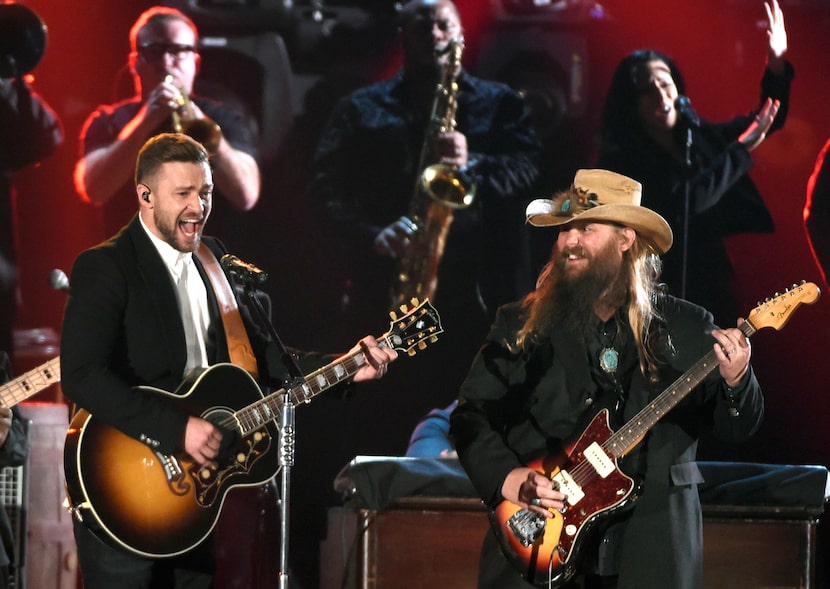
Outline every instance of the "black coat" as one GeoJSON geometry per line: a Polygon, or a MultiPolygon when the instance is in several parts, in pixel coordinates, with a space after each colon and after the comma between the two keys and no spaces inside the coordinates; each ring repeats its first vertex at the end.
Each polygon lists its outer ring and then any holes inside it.
{"type": "MultiPolygon", "coordinates": [[[[762,80],[758,108],[748,113],[717,124],[702,119],[699,126],[691,129],[691,164],[688,168],[649,139],[634,131],[623,145],[603,145],[598,163],[599,167],[615,171],[635,179],[643,184],[642,205],[659,213],[668,221],[674,232],[675,244],[663,257],[663,280],[670,286],[672,294],[680,295],[682,266],[684,205],[687,189],[689,198],[688,260],[685,298],[710,310],[721,325],[733,325],[739,311],[735,305],[731,282],[734,272],[725,243],[727,236],[750,232],[771,232],[774,228],[772,217],[749,173],[754,164],[750,152],[736,140],[750,124],[768,97],[780,100],[781,105],[769,134],[783,127],[787,117],[792,69],[788,64],[787,75],[777,76],[767,70],[762,80]]],[[[679,133],[678,144],[684,145],[685,133],[679,133]]]]}
{"type": "MultiPolygon", "coordinates": [[[[182,442],[188,415],[162,399],[131,388],[142,384],[174,392],[181,384],[186,360],[186,347],[184,329],[178,306],[174,284],[168,270],[136,217],[117,235],[107,242],[84,252],[77,258],[71,273],[71,290],[64,316],[61,346],[62,385],[64,393],[78,405],[105,422],[134,438],[159,441],[156,449],[164,453],[174,452],[182,442]]],[[[230,361],[221,318],[213,291],[198,259],[193,258],[206,285],[211,315],[208,340],[215,343],[209,351],[210,364],[230,361]]],[[[248,318],[241,307],[250,339],[258,360],[261,381],[270,385],[268,375],[276,372],[269,343],[248,318]]],[[[306,373],[324,364],[324,356],[304,353],[301,357],[301,366],[306,373]]],[[[218,258],[226,252],[222,243],[205,236],[204,241],[218,258]]]]}
{"type": "MultiPolygon", "coordinates": [[[[451,416],[451,435],[463,465],[484,502],[492,508],[502,501],[500,489],[508,473],[548,449],[573,440],[597,410],[595,402],[603,396],[591,371],[596,358],[579,338],[559,330],[527,353],[512,353],[507,346],[524,322],[524,313],[519,305],[503,307],[462,388],[459,406],[451,416]]],[[[620,588],[671,587],[675,589],[700,587],[702,572],[702,518],[696,484],[703,481],[695,462],[698,437],[710,428],[721,438],[734,442],[746,440],[759,426],[763,413],[762,392],[751,370],[737,389],[737,416],[731,415],[724,382],[716,370],[653,428],[644,442],[625,458],[620,467],[645,479],[644,492],[628,516],[625,531],[604,546],[602,555],[589,555],[590,562],[600,557],[611,559],[620,571],[620,588]]],[[[667,332],[677,353],[660,352],[667,364],[658,383],[650,383],[639,371],[635,354],[622,355],[619,370],[627,395],[623,418],[626,422],[712,348],[712,315],[699,307],[667,295],[661,305],[667,332]]],[[[624,347],[633,351],[633,340],[629,332],[624,347]]]]}
{"type": "MultiPolygon", "coordinates": [[[[521,97],[506,85],[479,79],[463,71],[458,80],[457,129],[466,136],[470,162],[476,162],[471,173],[476,187],[475,200],[469,208],[455,211],[441,264],[435,301],[440,307],[478,305],[479,295],[489,310],[490,320],[497,307],[525,295],[532,285],[527,237],[524,231],[524,207],[531,198],[540,174],[541,149],[521,97]]],[[[428,113],[411,98],[410,82],[402,71],[392,77],[348,95],[339,101],[322,135],[315,156],[315,175],[311,192],[326,219],[341,238],[350,256],[343,258],[353,299],[372,301],[366,305],[373,310],[382,309],[388,304],[388,290],[395,271],[388,259],[377,255],[372,242],[379,231],[408,213],[420,173],[422,147],[428,142],[428,113]]]]}

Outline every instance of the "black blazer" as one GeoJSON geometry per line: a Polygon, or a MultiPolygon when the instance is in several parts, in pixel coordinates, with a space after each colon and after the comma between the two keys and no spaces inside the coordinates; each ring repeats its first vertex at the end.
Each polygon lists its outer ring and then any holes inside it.
{"type": "MultiPolygon", "coordinates": [[[[501,487],[509,471],[524,464],[522,457],[539,456],[539,450],[554,449],[583,431],[574,424],[594,416],[598,409],[585,403],[594,389],[584,343],[564,330],[557,330],[530,352],[512,353],[505,342],[515,342],[516,334],[526,319],[527,309],[517,304],[502,307],[486,341],[473,364],[460,393],[460,403],[450,416],[450,433],[463,466],[484,502],[493,508],[502,500],[501,487]]],[[[686,399],[652,428],[645,441],[621,461],[621,469],[646,479],[642,496],[625,515],[625,525],[612,528],[596,554],[588,557],[608,558],[619,565],[619,588],[649,589],[654,587],[680,589],[700,587],[702,570],[702,519],[697,487],[703,480],[695,461],[699,436],[704,432],[713,432],[719,439],[735,443],[747,440],[757,429],[763,417],[763,395],[751,367],[743,381],[734,391],[735,405],[726,397],[726,386],[716,368],[686,399]]],[[[665,345],[656,350],[664,362],[659,382],[650,383],[634,365],[623,417],[626,423],[712,348],[712,316],[702,308],[669,296],[659,298],[660,315],[665,318],[665,345]]]]}
{"type": "MultiPolygon", "coordinates": [[[[183,439],[188,414],[161,399],[132,388],[138,385],[147,385],[173,392],[181,384],[186,360],[185,335],[174,286],[168,270],[136,217],[118,234],[111,239],[82,253],[76,260],[71,273],[71,290],[65,311],[61,344],[62,387],[68,397],[98,418],[137,439],[148,441],[161,452],[170,453],[178,448],[183,439]]],[[[211,314],[209,344],[210,364],[230,361],[221,319],[212,289],[199,261],[195,259],[207,289],[211,314]]],[[[267,342],[243,312],[262,375],[267,373],[266,352],[267,342]]],[[[225,253],[225,247],[216,239],[206,237],[202,239],[218,257],[225,253]]],[[[324,358],[318,355],[304,355],[304,369],[321,365],[324,358]]]]}

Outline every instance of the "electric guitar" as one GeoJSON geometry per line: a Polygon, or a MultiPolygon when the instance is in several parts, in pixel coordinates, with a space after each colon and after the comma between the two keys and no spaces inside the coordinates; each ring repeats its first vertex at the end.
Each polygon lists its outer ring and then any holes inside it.
{"type": "MultiPolygon", "coordinates": [[[[568,497],[564,514],[556,511],[550,519],[508,501],[502,501],[490,514],[491,524],[506,556],[527,581],[545,587],[559,587],[570,579],[576,572],[581,550],[595,524],[632,504],[639,496],[641,483],[618,469],[618,460],[632,450],[655,424],[693,390],[718,364],[716,353],[712,350],[616,432],[609,427],[609,409],[601,409],[576,440],[559,452],[555,452],[528,464],[530,468],[554,480],[568,497]]],[[[739,328],[747,338],[763,327],[782,328],[799,304],[816,302],[821,292],[814,283],[801,283],[757,306],[739,328]]]]}
{"type": "Polygon", "coordinates": [[[58,356],[47,362],[0,386],[0,406],[9,408],[33,396],[53,384],[60,381],[60,360],[58,356]]]}
{"type": "MultiPolygon", "coordinates": [[[[255,380],[244,369],[229,363],[217,364],[200,373],[192,384],[188,380],[174,393],[151,387],[138,387],[218,425],[239,438],[230,459],[221,461],[217,468],[202,467],[183,452],[172,455],[163,454],[97,419],[85,411],[79,411],[69,425],[64,448],[64,460],[67,494],[73,515],[89,524],[89,529],[105,542],[144,557],[170,557],[186,552],[201,543],[215,526],[228,491],[237,486],[256,486],[270,479],[279,471],[279,422],[286,392],[294,405],[310,402],[318,394],[354,375],[367,361],[363,353],[357,350],[309,374],[297,384],[264,396],[255,380]]],[[[388,333],[377,338],[380,344],[411,355],[435,341],[443,330],[436,309],[427,300],[400,318],[393,317],[388,333]]]]}

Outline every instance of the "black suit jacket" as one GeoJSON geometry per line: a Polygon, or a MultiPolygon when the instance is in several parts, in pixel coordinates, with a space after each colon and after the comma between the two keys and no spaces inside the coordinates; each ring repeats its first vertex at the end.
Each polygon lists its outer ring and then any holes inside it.
{"type": "MultiPolygon", "coordinates": [[[[164,400],[133,388],[140,384],[173,391],[181,385],[186,359],[185,335],[174,286],[168,270],[138,220],[134,218],[121,232],[108,241],[82,253],[77,259],[71,272],[71,290],[64,316],[61,346],[62,385],[64,393],[78,405],[105,422],[165,453],[174,452],[182,442],[188,414],[164,400]]],[[[211,364],[229,361],[226,340],[214,294],[199,262],[195,259],[207,289],[211,313],[211,326],[209,332],[209,352],[211,364]]],[[[250,338],[260,365],[260,373],[267,380],[267,342],[243,312],[250,338]]],[[[307,354],[300,358],[304,371],[320,366],[325,359],[321,355],[307,354]]],[[[225,252],[223,245],[213,238],[205,237],[204,241],[219,258],[225,252]]]]}
{"type": "MultiPolygon", "coordinates": [[[[460,392],[460,403],[450,416],[450,433],[462,464],[482,499],[492,508],[502,501],[501,486],[508,473],[545,450],[554,451],[581,433],[583,422],[595,415],[598,409],[586,400],[597,397],[590,366],[596,359],[585,354],[585,344],[571,332],[557,330],[531,350],[513,353],[506,343],[516,341],[516,334],[526,320],[527,309],[518,304],[503,306],[460,392]]],[[[699,588],[702,571],[702,516],[696,485],[704,481],[695,462],[699,435],[709,430],[722,440],[735,443],[747,440],[759,427],[764,411],[762,391],[751,368],[733,393],[736,400],[729,400],[725,383],[716,368],[682,402],[652,428],[644,441],[620,462],[622,470],[645,479],[644,491],[632,510],[624,513],[626,527],[614,526],[597,549],[586,549],[586,563],[612,561],[619,572],[619,588],[699,588]]],[[[621,381],[625,382],[626,369],[632,369],[623,418],[626,423],[712,348],[712,316],[702,308],[666,295],[658,303],[666,327],[656,351],[663,363],[659,382],[650,383],[635,365],[626,367],[624,353],[621,358],[621,381]]],[[[631,333],[625,349],[632,350],[631,333]]]]}

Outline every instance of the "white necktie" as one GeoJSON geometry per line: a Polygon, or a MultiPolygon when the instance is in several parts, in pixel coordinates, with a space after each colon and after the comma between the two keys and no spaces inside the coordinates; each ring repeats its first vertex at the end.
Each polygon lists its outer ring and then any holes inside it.
{"type": "Polygon", "coordinates": [[[182,256],[179,260],[181,270],[177,284],[177,289],[187,348],[187,360],[184,373],[186,375],[193,369],[207,366],[204,337],[200,337],[202,331],[195,318],[199,314],[194,314],[193,307],[188,288],[188,279],[192,260],[188,257],[182,256]]]}

